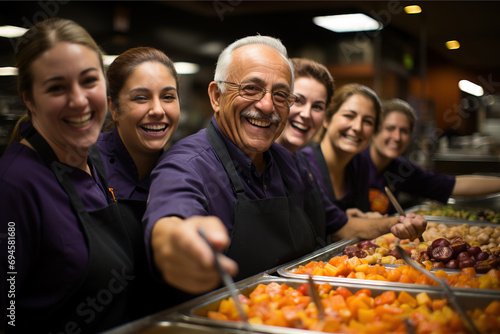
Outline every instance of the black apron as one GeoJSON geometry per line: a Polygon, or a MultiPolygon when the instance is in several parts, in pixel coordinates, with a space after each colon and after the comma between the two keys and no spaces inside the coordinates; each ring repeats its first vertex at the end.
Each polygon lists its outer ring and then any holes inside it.
{"type": "MultiPolygon", "coordinates": [[[[131,241],[135,262],[136,277],[133,285],[130,290],[130,316],[135,319],[146,316],[166,309],[186,301],[194,297],[193,295],[186,293],[168,285],[159,277],[159,273],[154,273],[150,267],[147,257],[144,233],[142,225],[142,219],[146,209],[147,201],[143,200],[124,199],[116,198],[116,200],[122,220],[127,222],[126,229],[131,241]]],[[[101,171],[105,174],[105,170],[99,150],[96,146],[92,146],[88,153],[97,169],[101,171]]]]}
{"type": "Polygon", "coordinates": [[[312,168],[310,161],[300,154],[296,157],[302,165],[306,166],[311,187],[311,191],[305,195],[304,210],[314,226],[317,244],[321,249],[327,245],[326,238],[326,216],[324,202],[321,187],[317,178],[315,178],[311,172],[312,168]]]}
{"type": "MultiPolygon", "coordinates": [[[[87,211],[82,202],[67,173],[68,167],[58,161],[57,157],[51,148],[41,135],[35,132],[25,139],[33,146],[56,176],[59,182],[69,197],[83,233],[86,239],[88,250],[88,264],[85,274],[70,293],[57,305],[43,314],[34,314],[30,316],[30,325],[25,328],[17,328],[21,332],[26,333],[30,332],[37,333],[51,332],[55,333],[71,331],[77,332],[80,328],[82,333],[95,333],[109,329],[131,320],[129,306],[130,290],[135,283],[136,273],[134,265],[134,252],[125,226],[131,224],[126,218],[122,220],[118,207],[108,191],[108,207],[93,211],[87,211]]],[[[105,189],[108,189],[101,171],[97,170],[97,175],[105,189]]],[[[89,156],[89,162],[94,166],[89,156]]]]}
{"type": "Polygon", "coordinates": [[[225,254],[239,264],[239,272],[236,281],[264,271],[316,250],[316,241],[313,227],[303,210],[295,204],[294,200],[288,194],[286,174],[281,173],[287,195],[286,197],[282,197],[254,200],[248,200],[245,195],[243,186],[223,141],[215,130],[211,123],[207,130],[207,136],[223,165],[232,185],[236,198],[234,205],[234,224],[231,236],[231,242],[225,254]]]}

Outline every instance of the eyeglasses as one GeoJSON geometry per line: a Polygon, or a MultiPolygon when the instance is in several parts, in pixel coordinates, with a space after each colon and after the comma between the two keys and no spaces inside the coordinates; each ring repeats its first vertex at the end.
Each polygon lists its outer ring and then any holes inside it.
{"type": "Polygon", "coordinates": [[[224,81],[219,81],[217,82],[231,85],[238,86],[238,92],[241,97],[248,100],[257,101],[261,100],[267,92],[271,93],[273,104],[277,107],[285,107],[289,108],[296,102],[297,96],[291,93],[283,91],[270,91],[260,86],[250,83],[246,83],[238,84],[230,82],[224,81]]]}

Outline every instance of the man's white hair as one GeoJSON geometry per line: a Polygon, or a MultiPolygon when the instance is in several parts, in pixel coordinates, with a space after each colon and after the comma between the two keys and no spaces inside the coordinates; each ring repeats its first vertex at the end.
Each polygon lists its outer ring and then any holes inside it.
{"type": "Polygon", "coordinates": [[[264,44],[270,46],[279,52],[289,65],[291,74],[291,92],[293,92],[294,76],[294,72],[292,63],[288,57],[287,50],[280,40],[269,36],[254,35],[256,36],[248,36],[237,40],[225,48],[219,56],[218,59],[215,71],[214,80],[217,84],[221,93],[224,93],[225,89],[225,85],[218,83],[221,81],[227,81],[229,73],[228,73],[232,60],[233,52],[240,47],[253,44],[264,44]]]}

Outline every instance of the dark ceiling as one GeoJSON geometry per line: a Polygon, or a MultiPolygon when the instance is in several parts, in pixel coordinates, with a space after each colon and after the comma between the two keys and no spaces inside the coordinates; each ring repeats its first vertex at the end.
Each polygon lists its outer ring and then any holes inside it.
{"type": "MultiPolygon", "coordinates": [[[[331,62],[336,60],[332,56],[337,41],[343,38],[359,39],[361,35],[337,34],[316,26],[312,22],[312,16],[361,11],[384,23],[383,34],[390,33],[414,50],[417,59],[422,50],[420,41],[423,36],[426,44],[427,63],[447,63],[463,70],[488,76],[500,83],[500,27],[499,23],[500,1],[419,1],[424,13],[418,15],[407,15],[402,10],[403,4],[410,4],[410,1],[270,1],[213,0],[207,1],[0,1],[0,25],[8,24],[26,27],[46,17],[57,16],[73,19],[85,27],[108,54],[115,54],[138,45],[154,46],[163,50],[175,61],[194,61],[207,66],[207,78],[213,70],[217,55],[222,47],[239,38],[257,33],[279,37],[288,48],[291,56],[296,56],[305,48],[322,51],[324,61],[331,62]],[[458,39],[462,46],[459,50],[448,51],[443,44],[450,39],[458,39]]],[[[13,42],[0,37],[0,66],[13,66],[13,42]]],[[[0,90],[12,89],[12,82],[1,84],[0,90]]],[[[392,46],[385,44],[389,51],[392,46]]]]}

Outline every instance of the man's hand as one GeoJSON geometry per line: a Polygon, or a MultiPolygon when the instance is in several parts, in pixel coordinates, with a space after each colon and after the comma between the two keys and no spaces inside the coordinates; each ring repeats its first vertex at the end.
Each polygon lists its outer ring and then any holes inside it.
{"type": "MultiPolygon", "coordinates": [[[[169,217],[158,220],[152,230],[151,244],[154,261],[162,276],[166,282],[177,288],[192,294],[200,294],[217,288],[220,283],[220,277],[215,267],[214,259],[210,248],[197,232],[202,226],[208,239],[216,249],[222,251],[228,247],[230,240],[225,227],[219,219],[215,217],[194,216],[184,220],[176,217],[169,217]]],[[[236,262],[222,255],[219,259],[223,268],[231,275],[235,276],[238,270],[236,262]]]]}
{"type": "Polygon", "coordinates": [[[411,213],[407,213],[406,217],[402,216],[399,217],[399,221],[391,227],[390,231],[397,237],[401,239],[408,239],[413,240],[421,236],[424,231],[426,230],[427,222],[424,217],[419,214],[411,213]]]}

